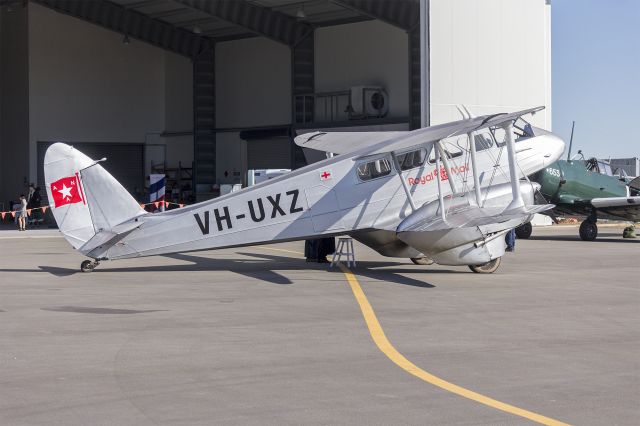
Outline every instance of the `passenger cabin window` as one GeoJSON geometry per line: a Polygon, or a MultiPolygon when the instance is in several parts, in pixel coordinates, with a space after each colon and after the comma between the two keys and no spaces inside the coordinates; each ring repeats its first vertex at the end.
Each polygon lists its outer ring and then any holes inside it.
{"type": "Polygon", "coordinates": [[[400,154],[397,157],[398,162],[402,171],[409,170],[415,168],[420,167],[424,164],[426,157],[426,151],[425,147],[420,149],[400,154]]]}
{"type": "Polygon", "coordinates": [[[357,168],[357,172],[358,178],[362,181],[366,181],[389,175],[391,172],[391,162],[389,157],[384,157],[378,159],[361,163],[357,168]]]}
{"type": "MultiPolygon", "coordinates": [[[[448,159],[456,158],[462,156],[463,152],[458,144],[466,143],[461,139],[463,138],[467,140],[469,139],[465,136],[460,138],[459,142],[457,138],[455,139],[444,139],[441,141],[446,155],[448,159]]],[[[436,152],[437,148],[434,146],[429,155],[429,163],[434,164],[435,162],[436,152]]]]}

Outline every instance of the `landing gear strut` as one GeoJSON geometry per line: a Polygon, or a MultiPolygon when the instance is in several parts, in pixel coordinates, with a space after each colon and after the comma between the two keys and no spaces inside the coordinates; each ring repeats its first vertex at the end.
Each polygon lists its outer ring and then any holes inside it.
{"type": "Polygon", "coordinates": [[[468,265],[469,269],[475,273],[492,273],[496,271],[499,267],[501,262],[501,257],[492,260],[484,264],[480,265],[468,265]]]}
{"type": "Polygon", "coordinates": [[[596,223],[598,216],[592,215],[585,220],[581,223],[579,230],[579,234],[581,239],[585,241],[593,241],[597,238],[598,230],[596,223]]]}
{"type": "Polygon", "coordinates": [[[532,226],[530,222],[528,222],[515,228],[515,231],[517,238],[522,239],[527,239],[531,236],[532,232],[532,226]]]}
{"type": "Polygon", "coordinates": [[[97,260],[92,261],[90,260],[86,260],[81,263],[81,264],[80,268],[82,272],[91,272],[99,265],[99,261],[97,260]]]}

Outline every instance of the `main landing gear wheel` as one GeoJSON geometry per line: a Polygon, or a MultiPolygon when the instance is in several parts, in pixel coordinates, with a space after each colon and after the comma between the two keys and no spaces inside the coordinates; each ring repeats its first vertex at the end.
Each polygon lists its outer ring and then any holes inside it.
{"type": "Polygon", "coordinates": [[[81,267],[80,268],[82,272],[92,272],[99,263],[98,261],[94,261],[86,260],[81,263],[81,267]]]}
{"type": "Polygon", "coordinates": [[[410,259],[414,264],[419,265],[430,265],[434,263],[434,261],[426,257],[418,257],[416,258],[410,258],[410,259]]]}
{"type": "Polygon", "coordinates": [[[469,269],[475,273],[484,273],[486,274],[495,272],[499,267],[501,263],[501,257],[492,260],[491,261],[481,265],[468,265],[469,269]]]}
{"type": "Polygon", "coordinates": [[[597,238],[598,230],[596,223],[589,221],[583,221],[580,226],[579,231],[580,238],[585,241],[593,241],[597,238]]]}
{"type": "Polygon", "coordinates": [[[515,227],[515,231],[517,238],[522,239],[527,239],[531,236],[532,232],[532,226],[530,222],[528,222],[516,228],[515,227]]]}

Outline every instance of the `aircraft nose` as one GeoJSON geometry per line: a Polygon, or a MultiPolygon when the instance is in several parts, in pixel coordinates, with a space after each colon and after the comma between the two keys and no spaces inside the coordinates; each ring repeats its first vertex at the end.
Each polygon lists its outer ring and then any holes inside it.
{"type": "Polygon", "coordinates": [[[546,133],[548,134],[544,135],[540,145],[541,152],[543,156],[543,167],[546,167],[558,160],[562,155],[564,151],[565,147],[565,143],[561,138],[556,135],[551,133],[546,133]]]}

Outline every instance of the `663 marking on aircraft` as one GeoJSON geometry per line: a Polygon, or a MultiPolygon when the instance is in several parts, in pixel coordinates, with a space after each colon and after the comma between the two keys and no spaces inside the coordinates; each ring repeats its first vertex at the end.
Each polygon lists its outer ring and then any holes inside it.
{"type": "Polygon", "coordinates": [[[550,168],[546,168],[547,173],[552,176],[558,177],[562,177],[561,176],[560,170],[554,168],[548,167],[550,168]]]}
{"type": "MultiPolygon", "coordinates": [[[[272,196],[270,195],[265,197],[266,203],[261,196],[254,200],[247,200],[248,216],[246,210],[240,213],[231,212],[228,206],[212,209],[213,215],[217,229],[220,232],[226,229],[233,229],[234,222],[244,220],[250,220],[255,223],[259,223],[266,219],[269,212],[270,219],[301,212],[305,210],[298,202],[299,194],[299,190],[295,189],[283,193],[277,193],[272,196]]],[[[208,235],[211,230],[210,222],[212,222],[210,213],[207,209],[203,214],[197,213],[193,215],[200,230],[203,235],[208,235]]]]}

